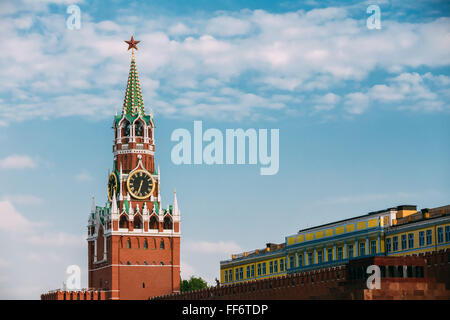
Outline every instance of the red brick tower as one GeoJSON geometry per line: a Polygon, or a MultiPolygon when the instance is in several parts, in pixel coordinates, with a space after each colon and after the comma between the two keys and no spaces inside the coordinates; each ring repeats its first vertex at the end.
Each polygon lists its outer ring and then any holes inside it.
{"type": "Polygon", "coordinates": [[[105,207],[95,206],[94,199],[88,225],[88,252],[89,288],[106,290],[108,299],[147,299],[153,296],[178,292],[180,287],[180,215],[175,192],[173,204],[162,210],[160,193],[161,183],[159,167],[155,169],[154,156],[155,148],[153,115],[151,111],[146,116],[134,55],[137,42],[132,38],[127,42],[132,52],[131,64],[122,114],[115,116],[113,125],[114,133],[113,153],[114,157],[112,172],[109,176],[107,187],[108,200],[105,207]]]}

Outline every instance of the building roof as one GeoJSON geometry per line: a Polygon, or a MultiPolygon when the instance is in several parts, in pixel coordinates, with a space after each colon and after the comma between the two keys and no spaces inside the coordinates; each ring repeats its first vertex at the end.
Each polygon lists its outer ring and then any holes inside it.
{"type": "Polygon", "coordinates": [[[443,206],[430,209],[428,208],[422,209],[422,210],[415,213],[402,218],[398,218],[394,227],[408,224],[431,219],[436,218],[447,215],[450,215],[450,205],[445,205],[447,206],[443,206]]]}
{"type": "Polygon", "coordinates": [[[139,115],[144,116],[145,112],[143,99],[135,61],[134,57],[133,55],[131,62],[129,74],[126,91],[123,107],[123,113],[129,116],[134,117],[139,115]]]}
{"type": "Polygon", "coordinates": [[[392,210],[398,210],[396,211],[405,210],[416,210],[418,206],[412,205],[398,205],[400,206],[388,208],[383,210],[373,211],[366,214],[354,217],[336,221],[324,224],[299,230],[298,233],[302,233],[303,232],[321,228],[341,223],[352,220],[370,216],[382,213],[386,213],[392,210]]]}
{"type": "Polygon", "coordinates": [[[221,263],[228,263],[237,261],[242,259],[246,259],[251,257],[255,257],[270,254],[272,254],[282,250],[285,248],[286,244],[284,242],[279,244],[271,243],[267,243],[265,248],[259,249],[257,249],[250,251],[232,255],[232,259],[230,260],[221,261],[221,263]]]}

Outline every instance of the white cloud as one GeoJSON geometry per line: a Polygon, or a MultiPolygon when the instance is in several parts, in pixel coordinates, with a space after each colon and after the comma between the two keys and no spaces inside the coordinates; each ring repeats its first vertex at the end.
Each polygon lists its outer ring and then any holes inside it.
{"type": "Polygon", "coordinates": [[[196,271],[194,267],[187,263],[183,261],[181,263],[181,278],[184,279],[188,279],[192,276],[198,276],[196,271]]]}
{"type": "Polygon", "coordinates": [[[358,115],[364,113],[369,106],[369,97],[366,95],[360,92],[354,92],[356,93],[351,93],[346,95],[345,98],[345,108],[347,112],[351,114],[358,115]]]}
{"type": "Polygon", "coordinates": [[[218,277],[219,271],[219,261],[230,258],[231,254],[241,252],[244,250],[234,241],[212,241],[192,240],[184,238],[181,247],[181,255],[182,265],[181,272],[184,279],[188,278],[192,275],[203,278],[210,284],[215,284],[215,278],[218,277]]]}
{"type": "Polygon", "coordinates": [[[334,109],[337,103],[341,100],[340,96],[337,95],[333,93],[327,93],[327,94],[315,98],[314,100],[316,104],[314,107],[315,110],[320,111],[328,111],[334,109]]]}
{"type": "Polygon", "coordinates": [[[87,277],[83,271],[85,267],[85,259],[87,252],[87,245],[84,235],[73,235],[62,231],[58,232],[43,229],[44,223],[31,222],[15,209],[12,203],[8,201],[0,201],[0,242],[10,244],[0,246],[0,267],[1,271],[0,282],[0,299],[39,299],[41,294],[52,289],[60,288],[63,281],[67,279],[66,269],[68,265],[77,264],[82,267],[82,286],[85,286],[87,277]]]}
{"type": "Polygon", "coordinates": [[[377,84],[372,87],[364,94],[369,98],[372,103],[390,106],[392,105],[399,109],[431,111],[437,111],[448,110],[449,106],[444,101],[450,97],[450,91],[448,87],[450,82],[448,77],[444,75],[434,75],[429,72],[423,75],[415,72],[409,73],[405,72],[391,78],[387,79],[387,84],[377,84]]]}
{"type": "Polygon", "coordinates": [[[43,203],[43,199],[34,195],[24,194],[17,194],[15,195],[7,195],[3,196],[3,200],[9,201],[13,203],[13,204],[26,205],[39,205],[43,203]]]}
{"type": "Polygon", "coordinates": [[[181,23],[178,23],[174,25],[173,24],[170,28],[169,26],[168,33],[171,35],[184,35],[188,34],[192,32],[190,28],[188,28],[185,24],[181,23]]]}
{"type": "Polygon", "coordinates": [[[7,201],[0,201],[0,230],[7,232],[11,232],[20,231],[24,232],[29,230],[32,224],[15,209],[11,202],[7,201]]]}
{"type": "Polygon", "coordinates": [[[112,21],[106,20],[107,21],[102,21],[97,24],[96,25],[97,29],[104,31],[116,32],[120,31],[121,28],[120,25],[119,25],[112,21]]]}
{"type": "Polygon", "coordinates": [[[229,254],[237,252],[242,251],[242,248],[236,243],[232,241],[220,241],[216,242],[202,241],[185,241],[183,244],[183,250],[190,252],[198,252],[210,254],[211,253],[216,253],[229,254]]]}
{"type": "Polygon", "coordinates": [[[51,232],[47,233],[41,233],[32,235],[26,238],[26,241],[31,244],[40,246],[51,247],[82,247],[86,244],[86,240],[84,235],[80,235],[78,236],[66,233],[67,232],[51,232]]]}
{"type": "MultiPolygon", "coordinates": [[[[308,100],[316,110],[339,112],[338,103],[317,103],[313,98],[332,92],[345,81],[364,81],[375,70],[397,73],[410,68],[431,68],[447,66],[450,62],[448,51],[449,17],[417,23],[401,23],[385,19],[381,30],[370,32],[355,18],[351,17],[347,9],[343,7],[281,13],[271,13],[261,10],[222,13],[216,17],[173,19],[168,17],[142,22],[135,19],[132,25],[124,25],[111,19],[95,22],[85,12],[82,29],[70,33],[63,28],[65,16],[48,13],[37,19],[31,14],[21,14],[16,17],[2,16],[0,40],[5,46],[0,53],[0,80],[3,84],[1,91],[12,95],[0,104],[0,126],[5,126],[13,122],[39,118],[65,117],[79,115],[96,118],[110,117],[120,105],[127,76],[129,56],[122,41],[126,36],[121,30],[134,29],[142,42],[136,56],[143,87],[144,101],[158,113],[168,116],[181,116],[222,118],[226,113],[226,118],[234,121],[264,117],[275,108],[278,116],[288,113],[292,114],[297,105],[285,108],[273,103],[272,95],[289,93],[292,101],[315,90],[308,100]],[[237,99],[228,101],[215,95],[221,90],[241,81],[246,83],[237,99]],[[208,97],[188,100],[184,91],[203,90],[206,86],[215,90],[207,91],[208,97]],[[262,98],[260,106],[249,106],[248,94],[262,98]],[[32,28],[25,34],[19,30],[31,24],[32,28]],[[59,50],[47,50],[54,47],[59,50]]],[[[351,90],[368,96],[372,100],[376,96],[383,96],[385,102],[402,102],[401,96],[408,92],[397,92],[395,88],[408,89],[421,89],[421,84],[411,79],[399,77],[404,87],[398,87],[394,81],[379,84],[368,91],[373,84],[351,90]]],[[[435,97],[441,94],[429,86],[428,90],[417,91],[415,98],[429,100],[429,108],[438,111],[446,109],[435,97]]],[[[448,76],[435,78],[431,75],[422,78],[449,87],[448,76]]],[[[356,107],[347,106],[344,110],[353,114],[362,114],[369,104],[356,107]]],[[[358,99],[352,92],[339,92],[343,100],[358,99]]],[[[425,110],[424,104],[415,106],[417,110],[425,110]]]]}
{"type": "Polygon", "coordinates": [[[34,160],[30,157],[26,155],[11,155],[1,159],[0,160],[0,169],[16,169],[31,168],[35,168],[37,164],[35,160],[34,160]]]}
{"type": "MultiPolygon", "coordinates": [[[[0,269],[5,268],[12,266],[12,265],[11,261],[7,260],[3,258],[0,258],[0,269]]],[[[1,279],[0,281],[1,283],[1,279]]]]}
{"type": "Polygon", "coordinates": [[[86,170],[83,169],[83,170],[79,172],[79,173],[75,175],[75,180],[77,180],[79,182],[88,182],[93,180],[93,178],[90,173],[86,170]]]}
{"type": "Polygon", "coordinates": [[[212,19],[207,23],[206,32],[210,33],[214,35],[223,36],[228,36],[243,35],[249,32],[251,25],[248,21],[228,16],[220,16],[212,19]]]}

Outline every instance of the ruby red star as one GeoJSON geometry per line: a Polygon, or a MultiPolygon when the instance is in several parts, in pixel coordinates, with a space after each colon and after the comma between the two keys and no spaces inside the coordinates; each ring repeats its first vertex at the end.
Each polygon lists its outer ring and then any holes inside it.
{"type": "Polygon", "coordinates": [[[131,40],[127,41],[123,41],[125,42],[129,45],[127,50],[134,49],[138,50],[137,45],[137,44],[141,42],[139,41],[134,40],[133,36],[131,36],[131,40]]]}

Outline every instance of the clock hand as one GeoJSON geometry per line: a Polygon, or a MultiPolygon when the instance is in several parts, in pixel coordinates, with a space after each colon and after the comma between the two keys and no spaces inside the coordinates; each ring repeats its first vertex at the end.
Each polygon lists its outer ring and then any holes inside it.
{"type": "Polygon", "coordinates": [[[139,187],[139,188],[137,192],[137,194],[139,194],[143,183],[143,181],[142,179],[139,187]]]}

